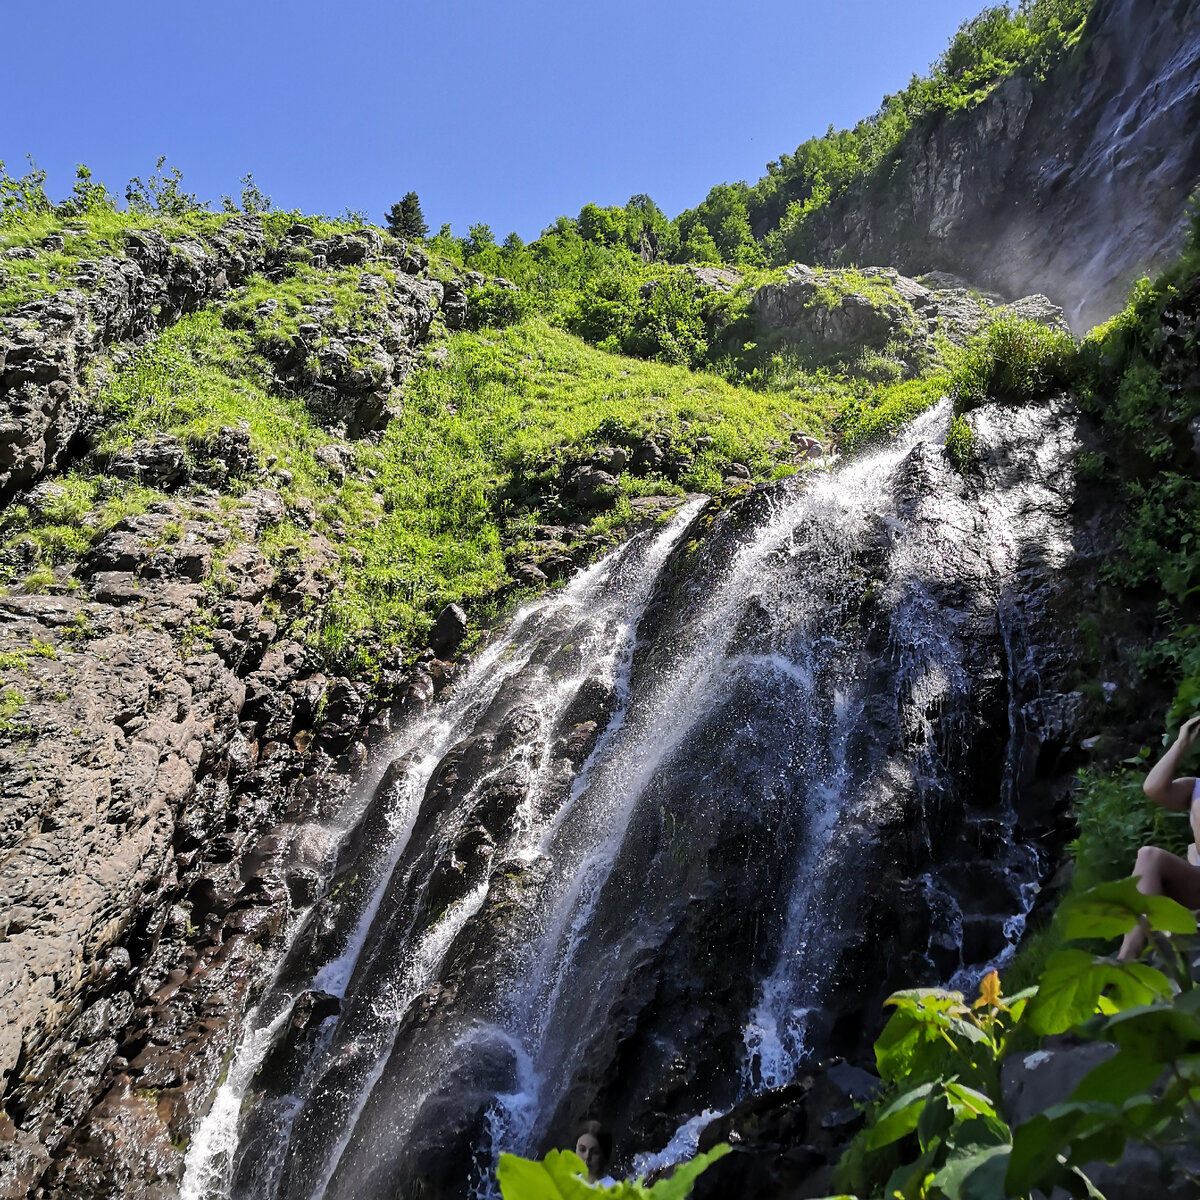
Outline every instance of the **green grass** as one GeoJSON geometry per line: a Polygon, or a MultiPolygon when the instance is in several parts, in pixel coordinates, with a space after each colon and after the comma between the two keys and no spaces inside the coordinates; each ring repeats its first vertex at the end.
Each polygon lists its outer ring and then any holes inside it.
{"type": "Polygon", "coordinates": [[[1010,314],[994,319],[962,356],[953,373],[951,387],[955,400],[955,411],[958,416],[989,400],[1027,401],[1043,396],[1052,389],[1066,385],[1074,359],[1075,345],[1068,332],[1010,314]]]}
{"type": "Polygon", "coordinates": [[[229,214],[197,210],[179,218],[167,218],[157,213],[139,213],[100,207],[84,215],[64,217],[54,211],[23,213],[0,229],[0,250],[12,247],[39,247],[47,236],[57,234],[64,238],[62,251],[41,250],[33,259],[0,258],[0,314],[5,314],[31,300],[77,285],[75,274],[80,261],[111,255],[123,255],[125,234],[138,229],[156,229],[170,240],[201,236],[217,231],[229,218],[229,214]]]}
{"type": "Polygon", "coordinates": [[[533,523],[591,517],[593,532],[620,527],[632,517],[628,497],[651,491],[676,491],[662,479],[636,480],[624,474],[612,508],[599,516],[559,509],[558,485],[564,464],[615,440],[631,443],[651,433],[687,452],[695,452],[699,438],[713,438],[712,446],[695,454],[693,470],[680,481],[688,488],[720,488],[723,464],[744,461],[759,478],[774,477],[781,466],[781,453],[770,441],[784,442],[794,427],[823,432],[836,408],[824,395],[807,402],[783,393],[765,394],[687,369],[611,355],[535,318],[504,329],[452,335],[446,366],[423,369],[408,383],[403,414],[390,424],[378,448],[362,447],[360,466],[377,472],[374,484],[383,500],[384,515],[377,524],[362,526],[352,508],[335,502],[328,515],[356,528],[352,541],[364,560],[328,614],[321,633],[323,650],[337,660],[384,630],[423,633],[433,612],[447,600],[481,601],[507,582],[502,548],[505,535],[519,538],[533,523]]]}
{"type": "Polygon", "coordinates": [[[219,427],[246,422],[262,465],[272,453],[293,475],[300,495],[316,487],[324,474],[313,456],[314,449],[331,438],[323,434],[300,400],[279,394],[273,387],[269,365],[256,354],[251,335],[245,330],[227,328],[218,312],[210,309],[183,317],[137,355],[98,398],[104,421],[97,443],[102,451],[112,451],[160,434],[172,434],[195,446],[209,440],[219,427]]]}
{"type": "Polygon", "coordinates": [[[839,417],[840,445],[843,451],[851,452],[893,437],[911,420],[929,408],[949,392],[949,375],[936,374],[929,377],[879,387],[864,399],[848,404],[839,417]]]}

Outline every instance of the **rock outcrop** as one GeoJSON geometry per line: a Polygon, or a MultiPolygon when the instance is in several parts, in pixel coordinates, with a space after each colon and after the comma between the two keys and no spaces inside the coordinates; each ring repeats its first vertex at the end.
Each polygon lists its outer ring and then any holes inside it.
{"type": "MultiPolygon", "coordinates": [[[[272,255],[275,262],[297,262],[316,270],[354,267],[358,302],[350,314],[339,310],[332,291],[302,306],[295,326],[260,340],[281,384],[300,394],[321,423],[353,439],[382,428],[394,411],[398,389],[410,373],[436,313],[441,312],[451,328],[460,324],[462,316],[454,306],[444,307],[448,289],[441,281],[427,277],[427,256],[402,244],[386,246],[379,232],[368,227],[329,239],[317,239],[311,227],[299,222],[291,227],[272,255]]],[[[267,330],[280,302],[270,298],[257,308],[251,323],[267,330]]],[[[287,267],[277,266],[267,273],[284,273],[287,267]]]]}
{"type": "Polygon", "coordinates": [[[64,462],[73,443],[85,433],[95,392],[109,376],[96,362],[113,343],[137,342],[222,294],[262,266],[267,244],[260,221],[252,218],[231,218],[203,242],[195,239],[168,240],[156,229],[128,231],[123,256],[112,255],[77,263],[74,286],[29,303],[10,316],[0,317],[0,503],[64,462]]]}
{"type": "Polygon", "coordinates": [[[1132,279],[1170,261],[1182,249],[1185,207],[1200,172],[1200,12],[1190,0],[1098,0],[1080,47],[1043,81],[1014,76],[973,107],[917,125],[876,174],[817,214],[804,250],[817,262],[883,261],[913,275],[933,269],[948,270],[1012,296],[1041,291],[1063,306],[1076,333],[1120,309],[1132,279]]]}
{"type": "MultiPolygon", "coordinates": [[[[160,498],[89,534],[90,547],[46,581],[0,595],[0,1194],[7,1197],[166,1196],[179,1184],[184,1147],[225,1067],[249,1000],[262,984],[263,958],[296,908],[308,905],[323,885],[334,846],[322,823],[338,805],[393,703],[413,708],[428,702],[454,674],[430,652],[409,669],[399,654],[382,663],[378,681],[338,678],[316,671],[305,645],[343,571],[338,550],[315,529],[312,501],[280,491],[292,482],[286,470],[269,471],[252,442],[248,423],[218,427],[190,441],[169,434],[95,450],[96,399],[118,363],[183,314],[227,297],[256,271],[281,278],[303,258],[356,268],[379,321],[350,344],[347,371],[323,370],[320,387],[305,398],[350,436],[378,429],[430,330],[444,286],[423,276],[425,257],[372,231],[321,239],[294,227],[281,242],[270,242],[257,219],[232,217],[202,240],[168,240],[158,230],[127,233],[125,254],[80,264],[74,285],[0,318],[0,502],[18,502],[35,514],[66,494],[54,474],[89,454],[96,468],[115,479],[158,489],[160,498]],[[284,519],[305,532],[271,543],[284,519]],[[378,367],[359,371],[350,349],[378,367]]],[[[354,450],[346,441],[321,446],[320,464],[333,479],[354,468],[354,450]]],[[[336,321],[320,327],[321,350],[336,357],[336,321]]],[[[17,538],[3,549],[19,574],[27,548],[17,538]]],[[[285,385],[288,352],[276,364],[285,385]]]]}
{"type": "Polygon", "coordinates": [[[764,335],[777,334],[802,345],[811,353],[832,355],[887,348],[913,366],[926,362],[937,353],[937,338],[963,347],[993,320],[1010,315],[1065,329],[1064,312],[1044,296],[1030,296],[1008,304],[998,296],[969,291],[961,281],[938,274],[919,280],[907,278],[893,268],[868,267],[852,270],[817,268],[795,263],[787,268],[782,282],[763,285],[753,295],[753,309],[758,326],[764,335]]]}

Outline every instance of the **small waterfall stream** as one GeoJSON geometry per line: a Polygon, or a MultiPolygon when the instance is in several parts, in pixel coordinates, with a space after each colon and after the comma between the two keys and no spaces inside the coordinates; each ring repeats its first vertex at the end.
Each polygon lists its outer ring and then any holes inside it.
{"type": "MultiPolygon", "coordinates": [[[[489,1197],[492,1162],[501,1149],[535,1153],[591,1111],[620,1124],[631,1151],[692,1144],[703,1120],[749,1093],[788,1082],[807,1057],[846,1044],[895,972],[971,973],[1010,950],[1041,870],[1037,848],[1014,837],[1013,743],[1006,728],[997,745],[1007,782],[980,785],[972,704],[984,678],[1003,684],[1011,640],[995,613],[1027,540],[1048,541],[1028,498],[994,500],[983,531],[961,486],[937,464],[949,414],[940,404],[883,451],[757,494],[700,537],[694,500],[661,529],[641,534],[550,596],[519,611],[507,632],[479,654],[444,705],[393,734],[335,830],[342,849],[327,893],[300,922],[188,1157],[185,1197],[390,1197],[421,1182],[431,1195],[489,1197]],[[894,945],[895,961],[863,988],[879,947],[894,945]],[[871,920],[879,880],[893,889],[886,920],[871,920]],[[976,869],[991,907],[975,903],[976,869]]],[[[999,696],[1000,721],[1016,726],[1013,696],[999,696]]]]}

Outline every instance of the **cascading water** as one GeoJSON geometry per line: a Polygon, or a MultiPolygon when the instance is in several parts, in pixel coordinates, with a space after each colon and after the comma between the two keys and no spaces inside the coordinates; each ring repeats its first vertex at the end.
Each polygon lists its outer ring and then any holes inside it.
{"type": "Polygon", "coordinates": [[[983,533],[959,479],[938,465],[948,414],[940,405],[883,452],[754,495],[701,536],[694,501],[656,535],[642,534],[554,596],[520,611],[508,633],[481,654],[442,711],[400,732],[385,751],[382,778],[347,824],[339,870],[281,965],[188,1161],[188,1197],[390,1197],[418,1187],[442,1196],[491,1195],[490,1170],[500,1149],[535,1152],[596,1111],[616,1123],[629,1150],[694,1143],[702,1110],[725,1108],[749,1091],[787,1082],[807,1055],[850,1045],[889,982],[978,969],[1007,950],[1039,870],[1036,851],[1014,836],[1010,729],[1016,722],[995,610],[1029,540],[1047,541],[1026,497],[995,496],[983,533]],[[994,747],[979,742],[978,692],[1005,726],[994,747]],[[291,1021],[292,1041],[267,1049],[301,1001],[322,1017],[291,1021]]]}

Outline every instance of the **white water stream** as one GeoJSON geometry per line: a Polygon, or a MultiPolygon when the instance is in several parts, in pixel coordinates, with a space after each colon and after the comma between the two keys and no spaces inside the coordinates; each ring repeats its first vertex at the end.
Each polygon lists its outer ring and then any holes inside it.
{"type": "MultiPolygon", "coordinates": [[[[534,1152],[595,1090],[583,1067],[611,1016],[608,1006],[642,970],[639,954],[662,953],[680,916],[653,876],[636,877],[660,853],[687,879],[692,848],[675,830],[699,837],[725,806],[779,814],[772,862],[763,865],[765,962],[741,1016],[740,1061],[725,1061],[720,1104],[787,1082],[827,1036],[832,1018],[825,993],[840,932],[846,856],[873,820],[871,774],[882,761],[868,743],[886,708],[903,744],[888,768],[931,814],[924,836],[931,857],[939,796],[953,792],[954,747],[967,721],[965,651],[937,597],[940,549],[931,530],[976,554],[968,515],[910,510],[896,488],[902,463],[943,439],[949,416],[945,403],[919,418],[889,447],[832,470],[808,471],[804,486],[779,489],[756,512],[726,559],[712,563],[701,591],[661,575],[701,502],[690,503],[658,534],[643,535],[581,574],[565,589],[519,612],[506,634],[480,654],[445,704],[394,734],[342,821],[346,838],[372,819],[382,834],[365,842],[329,936],[315,941],[304,930],[256,1012],[209,1115],[191,1142],[185,1199],[390,1196],[402,1178],[439,1169],[436,1137],[459,1138],[445,1156],[475,1158],[457,1194],[493,1197],[490,1168],[500,1150],[534,1152]],[[342,1012],[320,1027],[286,1095],[254,1081],[297,996],[309,988],[340,999],[342,1012]],[[479,877],[457,848],[500,787],[520,798],[479,877]],[[589,688],[606,697],[598,738],[577,770],[561,748],[589,688]],[[669,641],[635,652],[639,625],[652,597],[666,587],[674,607],[669,641]],[[431,879],[450,863],[464,884],[429,918],[431,879]],[[864,605],[886,614],[884,643],[867,645],[864,605]],[[436,790],[478,761],[448,809],[436,790]],[[513,932],[496,944],[495,911],[515,905],[513,932]],[[864,575],[864,546],[875,546],[877,560],[864,575]],[[878,695],[881,663],[891,695],[878,695]]],[[[718,1097],[699,1091],[692,1112],[661,1149],[637,1155],[639,1171],[692,1151],[718,1097]]],[[[963,917],[948,886],[933,871],[914,882],[942,918],[942,939],[961,937],[963,917]]],[[[993,575],[1012,570],[1020,540],[1016,518],[997,505],[993,575]]],[[[1018,933],[1037,873],[1032,851],[1005,867],[1021,875],[1021,905],[1003,932],[1018,933]]],[[[1011,795],[992,820],[1011,818],[1011,795]]]]}

